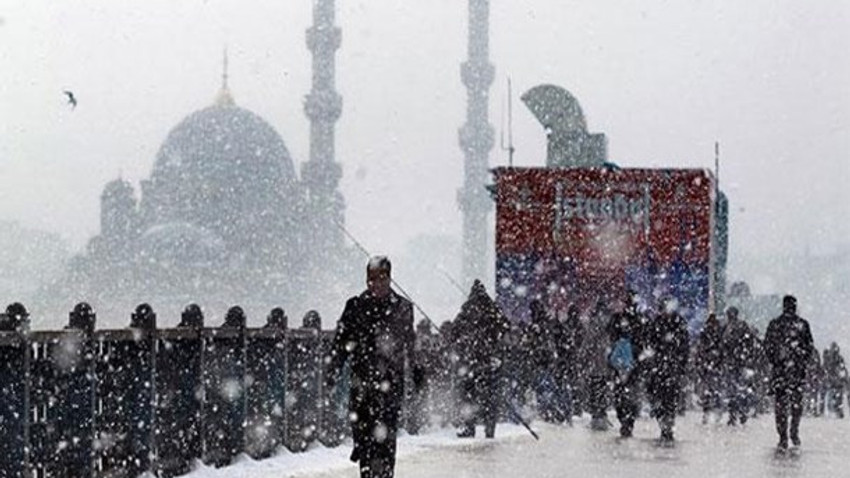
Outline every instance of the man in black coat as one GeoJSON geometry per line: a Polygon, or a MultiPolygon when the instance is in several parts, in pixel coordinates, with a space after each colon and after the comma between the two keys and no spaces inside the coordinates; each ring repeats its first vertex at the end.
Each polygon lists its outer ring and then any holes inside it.
{"type": "Polygon", "coordinates": [[[703,413],[703,424],[708,422],[709,414],[713,412],[720,413],[722,409],[723,375],[722,333],[723,329],[716,315],[712,313],[708,317],[696,343],[695,364],[696,372],[699,383],[700,396],[703,413]]]}
{"type": "Polygon", "coordinates": [[[354,445],[351,460],[359,463],[361,478],[391,478],[394,474],[397,429],[404,394],[405,368],[414,366],[414,334],[412,304],[391,289],[391,262],[385,257],[377,257],[370,260],[367,269],[367,290],[349,300],[337,325],[327,376],[327,386],[332,387],[336,376],[346,360],[350,360],[351,376],[351,389],[349,405],[354,445]]]}
{"type": "Polygon", "coordinates": [[[646,389],[653,406],[654,414],[661,426],[661,443],[672,443],[674,439],[673,431],[678,401],[681,394],[689,355],[689,338],[686,321],[675,311],[675,302],[668,298],[661,301],[661,311],[654,319],[650,321],[644,331],[644,350],[646,357],[642,366],[646,371],[646,389]]]}
{"type": "Polygon", "coordinates": [[[769,322],[764,341],[765,353],[772,368],[771,377],[771,390],[774,396],[776,428],[779,435],[778,449],[783,450],[788,449],[789,429],[789,411],[790,413],[790,437],[792,444],[796,447],[800,446],[799,427],[802,411],[803,392],[805,385],[806,371],[816,352],[808,322],[796,314],[796,298],[790,295],[783,297],[783,314],[769,322]]]}
{"type": "Polygon", "coordinates": [[[561,422],[572,423],[572,417],[576,412],[574,404],[578,403],[575,393],[578,389],[579,379],[579,365],[575,362],[584,339],[584,327],[579,316],[580,312],[578,306],[571,304],[568,308],[566,316],[559,315],[553,323],[553,333],[555,357],[554,362],[554,372],[556,396],[561,422]]]}
{"type": "Polygon", "coordinates": [[[755,373],[756,348],[757,344],[753,331],[745,321],[739,317],[739,310],[735,307],[729,307],[726,312],[727,321],[722,338],[722,347],[727,384],[729,413],[728,425],[733,426],[739,422],[744,425],[748,418],[749,406],[752,401],[753,389],[753,377],[755,373]]]}
{"type": "Polygon", "coordinates": [[[503,398],[500,388],[502,367],[505,357],[506,337],[510,329],[510,324],[497,305],[490,297],[479,280],[475,280],[468,299],[463,305],[455,321],[455,351],[458,357],[460,388],[462,429],[457,436],[468,439],[475,435],[475,426],[478,418],[485,424],[485,437],[493,439],[501,402],[503,398]]]}

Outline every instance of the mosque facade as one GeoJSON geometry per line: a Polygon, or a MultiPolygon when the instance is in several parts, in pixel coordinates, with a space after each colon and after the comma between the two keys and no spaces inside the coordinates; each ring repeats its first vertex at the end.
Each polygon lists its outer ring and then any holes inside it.
{"type": "MultiPolygon", "coordinates": [[[[321,0],[314,3],[314,25],[307,30],[307,45],[314,55],[314,84],[305,101],[305,113],[311,123],[311,155],[298,172],[284,141],[271,124],[251,111],[236,104],[227,84],[227,54],[221,89],[212,105],[189,114],[168,133],[157,154],[150,176],[137,188],[122,178],[107,183],[101,195],[100,233],[89,241],[85,251],[70,262],[67,276],[44,291],[42,299],[47,310],[68,311],[75,301],[88,300],[102,316],[125,317],[137,303],[146,302],[177,317],[181,308],[193,302],[219,312],[236,303],[258,312],[280,306],[302,313],[310,308],[335,313],[339,300],[353,289],[354,266],[363,260],[344,245],[344,201],[338,187],[343,170],[334,158],[334,126],[341,113],[342,101],[334,86],[334,56],[342,35],[334,23],[334,0],[321,0]]],[[[124,325],[123,320],[108,320],[106,325],[124,325]]]]}

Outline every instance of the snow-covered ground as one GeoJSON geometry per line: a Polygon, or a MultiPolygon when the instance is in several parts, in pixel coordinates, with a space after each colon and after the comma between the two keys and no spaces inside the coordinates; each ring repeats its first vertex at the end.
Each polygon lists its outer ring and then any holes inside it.
{"type": "MultiPolygon", "coordinates": [[[[624,441],[617,438],[615,431],[595,432],[588,429],[586,420],[580,420],[572,427],[533,423],[542,440],[536,442],[521,426],[500,424],[495,441],[479,438],[463,440],[455,438],[452,430],[438,430],[419,436],[403,436],[399,442],[399,457],[396,474],[400,478],[439,477],[465,478],[482,477],[528,477],[541,478],[573,476],[583,478],[616,476],[673,478],[681,476],[696,477],[850,477],[847,459],[850,455],[850,421],[830,418],[805,418],[801,427],[802,451],[798,458],[776,457],[773,450],[777,440],[773,426],[773,417],[769,415],[752,420],[744,427],[727,427],[724,422],[702,425],[698,413],[677,420],[677,445],[671,449],[657,447],[655,441],[658,431],[654,421],[642,418],[636,426],[634,438],[624,441]]],[[[235,465],[220,469],[202,467],[190,474],[191,478],[225,477],[276,478],[292,477],[307,478],[358,477],[356,466],[347,460],[351,444],[332,449],[319,447],[297,454],[285,452],[267,460],[255,461],[242,457],[235,465]]]]}

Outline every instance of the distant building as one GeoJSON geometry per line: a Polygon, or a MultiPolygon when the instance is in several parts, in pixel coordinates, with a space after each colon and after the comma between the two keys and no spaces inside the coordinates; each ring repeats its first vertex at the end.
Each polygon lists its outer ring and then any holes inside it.
{"type": "Polygon", "coordinates": [[[312,308],[324,314],[336,314],[344,298],[350,294],[355,278],[360,286],[362,257],[343,244],[344,200],[338,188],[343,169],[335,159],[334,126],[342,111],[342,98],[335,91],[334,53],[340,44],[341,32],[334,24],[334,0],[319,0],[314,3],[314,25],[306,31],[307,44],[314,56],[312,89],[305,101],[305,112],[312,125],[310,159],[301,164],[301,178],[282,138],[266,120],[235,103],[228,86],[226,52],[221,89],[213,105],[190,114],[171,130],[159,150],[150,177],[142,181],[138,196],[132,185],[120,177],[106,185],[101,196],[101,233],[89,241],[86,251],[71,261],[67,276],[50,287],[42,298],[47,310],[65,312],[78,300],[90,301],[109,326],[125,324],[124,318],[139,302],[148,302],[172,316],[191,301],[218,312],[235,303],[264,316],[272,306],[282,306],[296,313],[312,308]]]}
{"type": "Polygon", "coordinates": [[[305,187],[299,180],[286,145],[274,128],[258,115],[236,105],[225,84],[214,104],[191,114],[171,130],[159,150],[150,177],[142,181],[139,198],[131,183],[119,178],[106,184],[102,194],[100,234],[90,240],[85,253],[73,260],[69,279],[59,288],[65,291],[57,297],[91,301],[104,311],[118,307],[115,313],[128,312],[134,303],[145,301],[168,308],[178,308],[193,301],[205,304],[249,303],[253,305],[301,305],[307,301],[305,288],[315,288],[303,272],[310,270],[312,253],[310,230],[301,226],[314,215],[305,199],[305,187]]]}

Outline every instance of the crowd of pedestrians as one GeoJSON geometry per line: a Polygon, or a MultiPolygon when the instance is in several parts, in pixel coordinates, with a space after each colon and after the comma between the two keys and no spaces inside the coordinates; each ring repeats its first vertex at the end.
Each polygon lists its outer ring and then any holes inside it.
{"type": "Polygon", "coordinates": [[[613,427],[608,411],[613,408],[621,438],[631,438],[636,419],[645,413],[657,420],[660,431],[658,444],[671,447],[675,441],[675,419],[689,407],[701,407],[703,424],[726,419],[729,426],[739,426],[773,406],[780,451],[800,447],[799,425],[803,413],[829,413],[841,419],[848,374],[838,345],[834,343],[821,355],[816,351],[808,322],[797,315],[797,300],[792,296],[784,296],[781,314],[770,322],[763,337],[734,307],[727,308],[722,319],[711,313],[698,333],[692,337],[673,297],[660,298],[656,310],[648,310],[634,291],[628,291],[617,304],[599,300],[590,311],[570,305],[563,311],[550,311],[542,300],[530,301],[530,320],[524,323],[507,318],[479,280],[475,281],[457,316],[434,329],[434,324],[423,320],[414,330],[412,304],[392,290],[389,260],[382,257],[371,260],[367,268],[367,290],[348,301],[337,329],[329,365],[329,387],[347,360],[352,368],[350,407],[354,445],[351,459],[360,463],[361,476],[391,477],[394,469],[395,439],[400,426],[413,433],[430,424],[458,427],[458,438],[472,438],[481,424],[486,438],[494,437],[499,420],[521,421],[531,411],[541,420],[571,426],[574,417],[588,412],[592,430],[604,431],[613,427]]]}
{"type": "Polygon", "coordinates": [[[672,298],[663,298],[655,311],[646,310],[637,294],[630,291],[617,303],[598,302],[588,311],[569,306],[565,313],[551,313],[541,300],[530,302],[530,320],[524,324],[512,322],[501,313],[480,282],[476,282],[457,319],[443,323],[438,334],[423,323],[424,334],[416,334],[425,358],[420,365],[429,388],[420,413],[458,427],[461,438],[475,436],[475,422],[484,426],[486,436],[493,436],[497,416],[511,420],[522,410],[548,422],[570,425],[574,416],[589,413],[591,429],[602,431],[615,427],[623,438],[631,437],[635,421],[642,413],[658,420],[660,444],[673,444],[676,417],[689,408],[701,410],[703,424],[723,422],[737,427],[775,407],[780,448],[799,446],[798,419],[803,412],[843,417],[847,371],[838,345],[834,343],[820,355],[815,350],[808,323],[796,314],[796,298],[787,295],[782,310],[763,335],[731,306],[719,317],[711,313],[698,333],[691,335],[672,298]]]}

